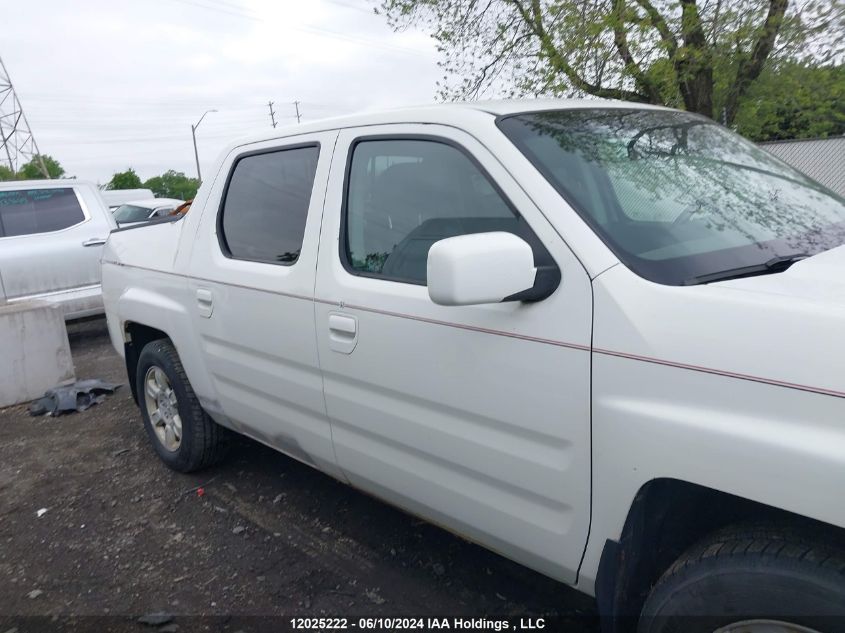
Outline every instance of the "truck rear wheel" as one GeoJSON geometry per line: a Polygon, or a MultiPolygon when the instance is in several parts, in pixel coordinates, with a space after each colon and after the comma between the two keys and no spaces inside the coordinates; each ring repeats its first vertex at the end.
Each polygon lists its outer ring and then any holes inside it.
{"type": "Polygon", "coordinates": [[[678,559],[655,585],[644,606],[638,629],[639,633],[841,633],[845,630],[845,545],[829,536],[801,531],[797,529],[755,525],[744,525],[724,529],[699,542],[678,559]]]}
{"type": "Polygon", "coordinates": [[[203,410],[188,380],[181,362],[175,349],[169,340],[161,339],[148,343],[140,353],[136,375],[138,399],[147,433],[159,458],[169,467],[180,472],[190,472],[210,466],[222,459],[228,447],[228,431],[215,423],[203,410]]]}

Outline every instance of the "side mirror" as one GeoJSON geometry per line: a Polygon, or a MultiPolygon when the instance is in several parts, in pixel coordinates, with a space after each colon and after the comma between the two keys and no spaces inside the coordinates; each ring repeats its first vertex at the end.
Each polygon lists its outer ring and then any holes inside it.
{"type": "Polygon", "coordinates": [[[501,302],[518,294],[533,288],[537,274],[532,247],[518,236],[507,232],[491,232],[465,235],[443,239],[434,243],[428,252],[427,269],[428,293],[433,302],[442,305],[471,305],[501,302]]]}

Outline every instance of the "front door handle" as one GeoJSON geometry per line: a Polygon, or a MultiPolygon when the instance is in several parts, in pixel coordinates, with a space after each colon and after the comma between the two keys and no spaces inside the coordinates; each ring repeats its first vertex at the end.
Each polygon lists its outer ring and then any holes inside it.
{"type": "Polygon", "coordinates": [[[82,242],[82,246],[85,247],[99,246],[105,244],[108,238],[98,237],[94,237],[86,240],[82,242]]]}
{"type": "Polygon", "coordinates": [[[350,354],[355,348],[357,344],[357,319],[353,316],[341,313],[334,312],[329,314],[328,322],[329,332],[330,347],[335,351],[346,354],[350,354]]]}
{"type": "Polygon", "coordinates": [[[205,318],[210,318],[213,311],[213,296],[211,290],[204,288],[199,288],[196,292],[196,297],[199,315],[205,318]]]}

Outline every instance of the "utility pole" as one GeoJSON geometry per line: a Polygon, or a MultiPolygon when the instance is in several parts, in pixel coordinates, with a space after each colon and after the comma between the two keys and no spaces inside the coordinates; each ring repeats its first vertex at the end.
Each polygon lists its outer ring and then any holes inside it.
{"type": "Polygon", "coordinates": [[[272,101],[268,101],[269,110],[271,119],[272,127],[276,129],[277,123],[275,119],[275,113],[273,109],[274,102],[272,101]]]}
{"type": "Polygon", "coordinates": [[[202,121],[207,114],[213,112],[217,112],[217,109],[212,109],[203,113],[203,114],[197,122],[196,124],[192,124],[191,126],[195,156],[197,172],[197,179],[202,182],[199,158],[198,157],[198,152],[196,140],[196,131],[202,121]]]}
{"type": "Polygon", "coordinates": [[[295,106],[297,122],[299,124],[301,121],[301,117],[299,109],[299,106],[300,102],[298,101],[294,101],[293,103],[295,106]]]}
{"type": "Polygon", "coordinates": [[[19,99],[15,91],[9,73],[0,57],[0,145],[5,155],[5,160],[13,173],[17,173],[23,164],[35,160],[38,167],[45,178],[49,180],[50,176],[25,115],[19,99]]]}

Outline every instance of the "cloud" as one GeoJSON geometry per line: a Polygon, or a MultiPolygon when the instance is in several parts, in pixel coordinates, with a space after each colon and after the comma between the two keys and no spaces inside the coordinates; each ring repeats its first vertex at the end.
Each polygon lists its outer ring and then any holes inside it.
{"type": "Polygon", "coordinates": [[[20,96],[41,151],[57,158],[71,175],[105,183],[114,172],[132,165],[144,179],[170,168],[195,173],[190,126],[208,109],[218,109],[203,120],[197,136],[203,170],[208,173],[218,152],[233,138],[270,128],[268,101],[273,101],[280,125],[296,124],[293,101],[298,101],[305,121],[367,109],[430,102],[439,76],[434,45],[426,35],[413,31],[393,33],[382,18],[373,14],[372,3],[362,0],[150,0],[141,3],[94,0],[72,3],[55,0],[36,3],[15,3],[15,11],[4,10],[4,36],[1,53],[20,96]]]}

